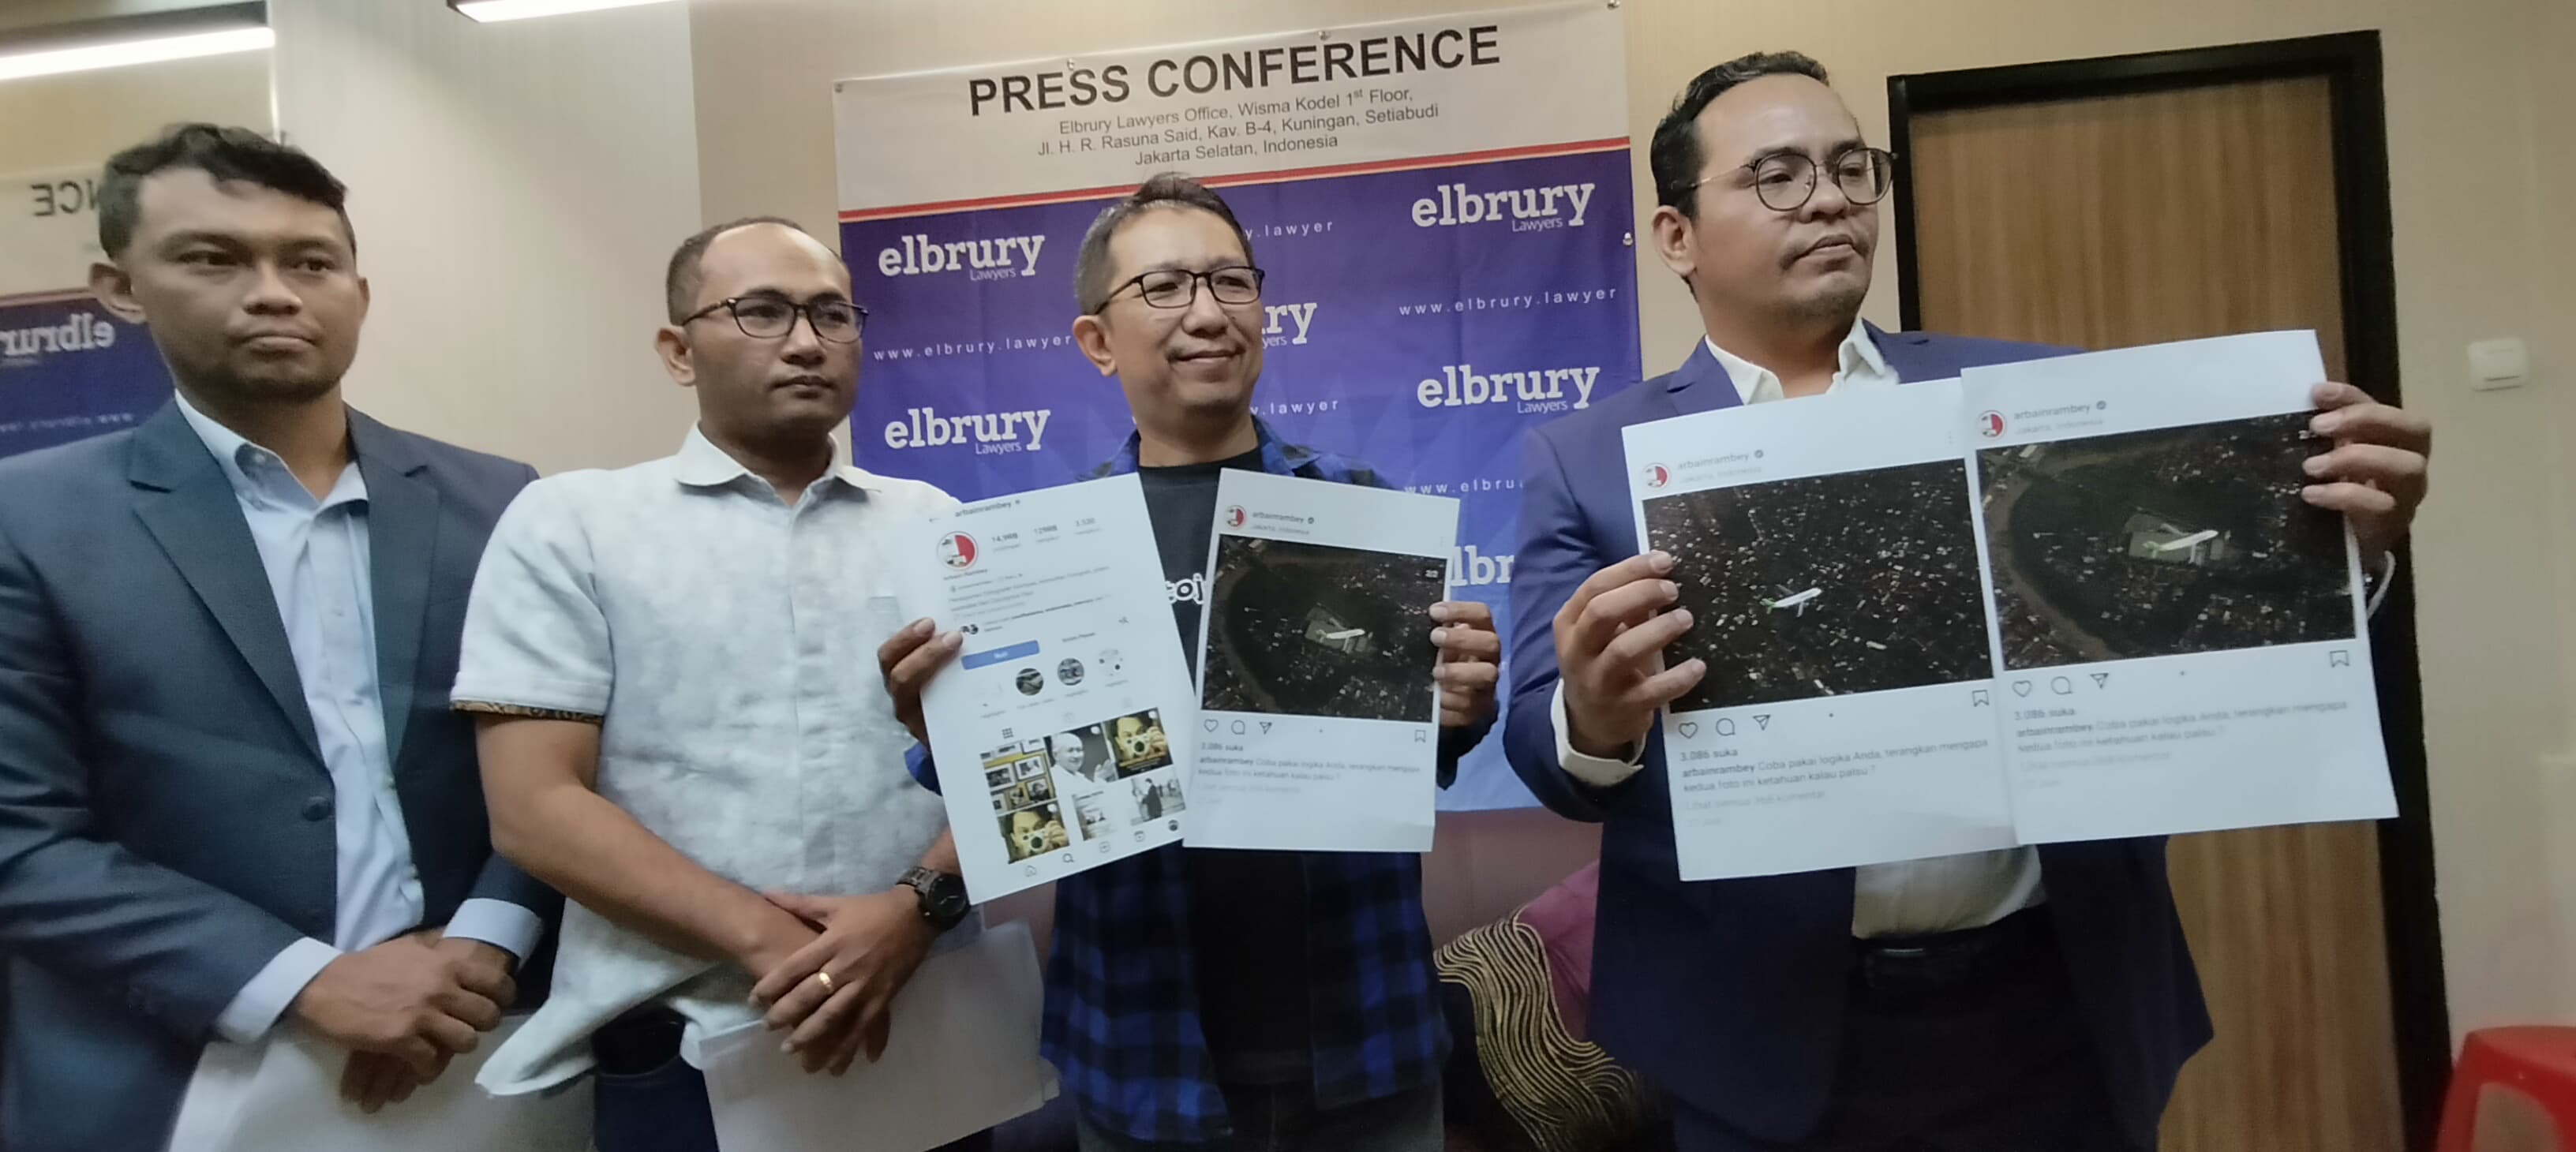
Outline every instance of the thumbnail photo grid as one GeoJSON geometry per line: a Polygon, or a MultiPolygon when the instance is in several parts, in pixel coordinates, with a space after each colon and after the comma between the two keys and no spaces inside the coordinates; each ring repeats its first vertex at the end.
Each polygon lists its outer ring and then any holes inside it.
{"type": "Polygon", "coordinates": [[[2308,431],[2309,413],[2288,414],[1981,451],[1978,456],[2004,663],[2013,670],[2352,638],[2356,628],[2341,518],[2302,502],[2303,460],[2332,446],[2308,431]]]}
{"type": "Polygon", "coordinates": [[[1694,625],[1666,651],[1668,663],[1702,657],[1709,673],[1672,708],[1679,712],[1908,688],[1990,678],[1991,667],[1965,470],[1957,460],[1697,491],[1647,500],[1644,507],[1648,541],[1675,557],[1674,582],[1694,625]]]}
{"type": "Polygon", "coordinates": [[[1184,805],[1170,740],[1158,710],[1149,710],[1058,732],[1041,739],[1015,741],[985,753],[981,760],[992,804],[1012,863],[1086,844],[1107,845],[1122,834],[1141,841],[1149,824],[1176,819],[1184,805]]]}
{"type": "Polygon", "coordinates": [[[1220,537],[1211,587],[1202,705],[1210,710],[1369,720],[1429,721],[1435,718],[1433,674],[1439,653],[1431,638],[1430,608],[1446,596],[1446,558],[1228,535],[1220,537]]]}

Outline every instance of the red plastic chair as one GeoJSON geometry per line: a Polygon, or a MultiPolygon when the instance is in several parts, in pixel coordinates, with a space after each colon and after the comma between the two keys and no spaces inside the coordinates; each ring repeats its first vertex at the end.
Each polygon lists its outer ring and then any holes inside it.
{"type": "Polygon", "coordinates": [[[2481,1095],[2489,1084],[2504,1087],[2523,1097],[2549,1117],[2556,1127],[2558,1147],[2567,1152],[2576,1152],[2576,1028],[2529,1026],[2485,1029],[2473,1032],[2465,1040],[2446,1101],[2443,1124],[2437,1143],[2437,1152],[2472,1152],[2481,1095]]]}

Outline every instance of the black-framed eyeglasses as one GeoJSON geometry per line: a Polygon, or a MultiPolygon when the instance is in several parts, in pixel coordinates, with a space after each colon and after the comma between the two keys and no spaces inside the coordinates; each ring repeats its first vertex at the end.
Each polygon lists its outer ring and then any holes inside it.
{"type": "Polygon", "coordinates": [[[1246,265],[1230,265],[1199,272],[1182,269],[1160,269],[1147,272],[1122,283],[1103,298],[1099,311],[1131,287],[1137,289],[1139,297],[1149,306],[1168,309],[1186,308],[1196,299],[1198,283],[1205,282],[1212,297],[1220,304],[1241,305],[1257,303],[1266,274],[1262,269],[1246,265]]]}
{"type": "MultiPolygon", "coordinates": [[[[1796,211],[1810,201],[1819,185],[1819,163],[1803,153],[1782,151],[1741,167],[1752,174],[1752,188],[1765,206],[1780,212],[1796,211]]],[[[1895,154],[1880,148],[1858,147],[1840,151],[1823,163],[1848,201],[1856,206],[1879,202],[1892,188],[1895,154]]],[[[1712,175],[1697,182],[1694,187],[1721,178],[1712,175]]]]}
{"type": "Polygon", "coordinates": [[[800,304],[782,297],[766,294],[725,298],[681,320],[682,325],[709,317],[719,310],[728,311],[738,328],[747,336],[760,339],[780,339],[790,334],[799,315],[804,316],[819,340],[840,343],[854,343],[860,338],[868,312],[854,302],[824,297],[800,304]]]}

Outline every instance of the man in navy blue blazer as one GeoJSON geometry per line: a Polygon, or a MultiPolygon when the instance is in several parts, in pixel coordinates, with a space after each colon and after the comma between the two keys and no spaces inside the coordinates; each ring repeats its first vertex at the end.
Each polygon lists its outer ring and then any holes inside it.
{"type": "MultiPolygon", "coordinates": [[[[1657,252],[1693,293],[1706,333],[1683,366],[1529,436],[1513,609],[1507,750],[1517,772],[1553,810],[1605,825],[1592,1010],[1593,1037],[1667,1094],[1681,1150],[2149,1150],[2180,1066],[2210,1037],[2210,1025],[2168,885],[2162,839],[2059,844],[1862,868],[1713,882],[1680,882],[1656,714],[1706,674],[1698,659],[1665,666],[1662,649],[1693,626],[1677,600],[1669,555],[1638,555],[1619,430],[1626,425],[1732,406],[1956,376],[1966,367],[2045,357],[2063,349],[1879,330],[1858,320],[1894,158],[1868,146],[1819,65],[1797,53],[1760,53],[1709,69],[1684,90],[1651,142],[1657,252]]],[[[2338,445],[2310,463],[2306,500],[2351,517],[2375,580],[2424,495],[2427,424],[2343,384],[2320,384],[2315,428],[2338,445]]]]}
{"type": "Polygon", "coordinates": [[[339,182],[308,156],[240,129],[190,124],[112,158],[97,191],[104,262],[91,276],[103,306],[148,327],[178,386],[173,401],[134,429],[0,461],[0,944],[10,988],[0,1145],[16,1152],[159,1152],[202,1052],[214,1040],[253,1045],[290,1026],[348,1051],[341,1093],[371,1113],[445,1073],[540,977],[514,968],[540,948],[561,899],[492,852],[470,723],[447,708],[469,590],[489,530],[533,470],[385,427],[346,407],[340,389],[368,304],[339,182]]]}

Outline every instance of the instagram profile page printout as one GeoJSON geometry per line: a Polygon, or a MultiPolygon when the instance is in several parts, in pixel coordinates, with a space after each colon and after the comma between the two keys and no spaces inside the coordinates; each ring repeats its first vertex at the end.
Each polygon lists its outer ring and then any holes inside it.
{"type": "Polygon", "coordinates": [[[978,903],[1181,840],[1196,708],[1189,667],[1175,645],[1152,526],[1138,480],[1130,474],[973,502],[917,525],[900,593],[908,614],[964,634],[961,652],[925,688],[921,704],[969,892],[978,903]]]}

